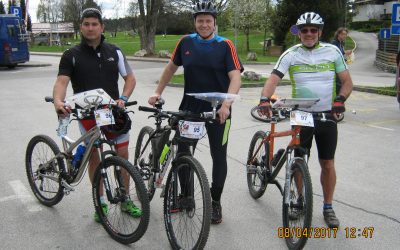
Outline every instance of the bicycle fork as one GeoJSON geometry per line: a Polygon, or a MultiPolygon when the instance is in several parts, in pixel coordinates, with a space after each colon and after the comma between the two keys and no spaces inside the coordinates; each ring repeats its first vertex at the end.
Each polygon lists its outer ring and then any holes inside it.
{"type": "MultiPolygon", "coordinates": [[[[102,169],[100,171],[107,197],[111,204],[116,204],[119,202],[124,201],[127,199],[126,195],[126,191],[124,185],[124,181],[122,175],[122,171],[120,166],[115,166],[114,174],[117,180],[118,184],[119,187],[115,189],[116,193],[116,195],[114,198],[113,196],[109,181],[109,177],[105,168],[104,163],[107,154],[104,153],[108,152],[110,151],[103,152],[100,146],[98,146],[97,148],[100,158],[101,156],[100,166],[98,166],[102,169]]],[[[112,150],[112,152],[115,152],[115,150],[111,144],[112,150]]],[[[116,155],[113,153],[111,153],[111,155],[116,155]]]]}

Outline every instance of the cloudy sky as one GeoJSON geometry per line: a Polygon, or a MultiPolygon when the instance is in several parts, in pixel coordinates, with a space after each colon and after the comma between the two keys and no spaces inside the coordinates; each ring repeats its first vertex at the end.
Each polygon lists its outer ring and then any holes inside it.
{"type": "MultiPolygon", "coordinates": [[[[118,16],[121,17],[125,16],[125,10],[128,8],[129,4],[132,0],[97,0],[96,2],[100,5],[102,6],[103,12],[103,17],[109,18],[118,16]]],[[[32,21],[33,23],[38,21],[37,20],[36,15],[37,7],[40,1],[41,0],[26,0],[27,3],[28,1],[29,14],[31,15],[32,21]]]]}

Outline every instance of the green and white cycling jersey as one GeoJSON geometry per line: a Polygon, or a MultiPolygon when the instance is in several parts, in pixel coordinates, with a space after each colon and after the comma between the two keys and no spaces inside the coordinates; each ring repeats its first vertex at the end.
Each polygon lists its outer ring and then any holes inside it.
{"type": "Polygon", "coordinates": [[[321,100],[311,108],[303,110],[310,112],[318,112],[331,110],[332,102],[335,95],[336,81],[336,74],[348,69],[342,54],[338,48],[332,44],[320,42],[314,49],[308,49],[300,44],[293,46],[284,52],[279,59],[273,71],[276,74],[281,78],[289,71],[292,87],[292,98],[318,98],[321,100]]]}

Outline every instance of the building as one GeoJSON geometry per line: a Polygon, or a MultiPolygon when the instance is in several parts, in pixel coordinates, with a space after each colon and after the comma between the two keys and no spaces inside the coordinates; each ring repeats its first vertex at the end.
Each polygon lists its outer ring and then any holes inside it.
{"type": "Polygon", "coordinates": [[[60,45],[63,40],[70,39],[74,38],[74,32],[73,23],[32,23],[32,30],[31,39],[34,44],[40,44],[47,45],[51,44],[60,45]]]}
{"type": "Polygon", "coordinates": [[[376,20],[389,20],[391,19],[392,11],[392,7],[393,3],[397,3],[400,1],[376,0],[355,0],[353,5],[354,5],[355,14],[356,14],[353,18],[353,22],[366,21],[373,19],[376,20]]]}

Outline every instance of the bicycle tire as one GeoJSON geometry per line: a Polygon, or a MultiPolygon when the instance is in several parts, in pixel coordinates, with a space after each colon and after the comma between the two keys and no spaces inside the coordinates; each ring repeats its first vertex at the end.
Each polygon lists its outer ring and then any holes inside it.
{"type": "MultiPolygon", "coordinates": [[[[247,172],[247,182],[250,195],[255,199],[260,198],[265,192],[267,185],[267,181],[262,178],[266,178],[265,172],[267,167],[269,163],[269,144],[266,142],[265,146],[260,149],[252,165],[252,166],[256,167],[255,172],[253,171],[249,172],[249,169],[247,172]]],[[[250,144],[248,153],[247,166],[249,167],[250,160],[253,158],[255,151],[258,147],[262,141],[267,135],[264,131],[257,131],[253,136],[250,144]]]]}
{"type": "Polygon", "coordinates": [[[125,159],[118,156],[112,156],[105,159],[102,166],[98,166],[95,173],[92,189],[93,200],[96,211],[104,228],[113,239],[123,244],[130,244],[139,240],[147,230],[149,222],[150,212],[150,206],[145,185],[137,169],[125,159]],[[136,207],[140,208],[142,213],[140,217],[136,218],[121,210],[121,203],[129,198],[133,202],[136,207]],[[107,175],[108,183],[113,196],[118,202],[111,202],[107,197],[103,181],[102,175],[107,175]],[[129,175],[129,190],[119,182],[124,178],[119,175],[121,169],[125,170],[129,175]],[[100,200],[101,193],[104,194],[106,204],[108,205],[108,212],[104,212],[100,200]]]}
{"type": "Polygon", "coordinates": [[[302,160],[297,160],[290,166],[291,172],[290,181],[291,179],[290,190],[285,189],[284,192],[283,201],[288,194],[290,197],[290,202],[287,206],[284,201],[282,210],[283,218],[283,228],[287,228],[291,233],[285,238],[288,248],[298,250],[304,247],[308,239],[307,234],[300,233],[310,229],[312,221],[313,199],[311,179],[306,162],[302,160]],[[299,188],[303,194],[303,199],[299,195],[299,188]],[[298,185],[300,178],[301,180],[302,186],[298,185]],[[297,182],[293,181],[296,177],[297,182]]]}
{"type": "Polygon", "coordinates": [[[182,156],[177,159],[168,175],[165,188],[164,203],[164,221],[168,239],[173,249],[203,249],[207,241],[209,234],[211,219],[211,199],[209,183],[205,172],[202,166],[196,159],[191,156],[182,156]],[[185,170],[190,177],[186,179],[193,180],[193,185],[188,185],[183,183],[182,179],[178,177],[178,172],[182,174],[185,170]],[[193,190],[197,187],[201,188],[199,191],[193,190]],[[180,230],[185,231],[180,233],[180,230]],[[187,188],[182,189],[183,186],[187,188]],[[180,193],[178,197],[178,192],[180,193]]]}
{"type": "Polygon", "coordinates": [[[53,139],[45,135],[37,135],[30,140],[27,146],[25,160],[27,177],[31,188],[35,196],[43,205],[51,207],[55,205],[61,201],[64,195],[64,190],[61,184],[60,174],[65,171],[65,167],[64,160],[60,158],[56,159],[54,162],[49,164],[49,168],[40,170],[40,174],[51,176],[57,180],[57,181],[39,176],[38,168],[43,164],[47,163],[58,154],[60,153],[59,148],[53,139]]]}
{"type": "Polygon", "coordinates": [[[140,130],[136,144],[134,159],[134,166],[137,166],[144,181],[146,186],[149,199],[151,201],[155,193],[156,188],[154,184],[155,180],[155,174],[153,170],[154,164],[157,164],[154,158],[155,154],[154,148],[153,146],[153,142],[150,142],[146,149],[146,150],[143,154],[143,158],[139,159],[140,154],[143,148],[142,148],[148,139],[147,139],[154,130],[150,126],[145,126],[140,130]]]}

